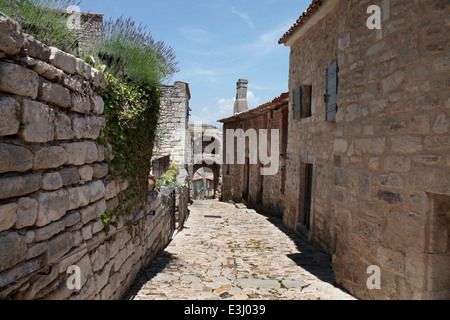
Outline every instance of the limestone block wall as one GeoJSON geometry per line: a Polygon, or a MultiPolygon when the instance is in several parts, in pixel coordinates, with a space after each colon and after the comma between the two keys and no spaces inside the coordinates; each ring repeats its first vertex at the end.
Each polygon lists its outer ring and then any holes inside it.
{"type": "Polygon", "coordinates": [[[173,228],[173,199],[164,195],[151,194],[147,205],[127,219],[115,218],[119,226],[107,231],[99,217],[119,204],[117,195],[126,188],[127,184],[110,181],[108,165],[105,161],[105,148],[96,141],[105,122],[103,99],[90,87],[104,87],[105,81],[104,76],[82,61],[55,48],[48,47],[31,37],[21,32],[17,24],[0,13],[0,299],[117,299],[123,296],[139,271],[159,252],[168,244],[173,228]],[[79,266],[81,274],[81,290],[71,290],[67,287],[68,269],[72,265],[79,266]],[[136,221],[133,233],[127,232],[130,220],[136,221]]]}
{"type": "Polygon", "coordinates": [[[450,136],[449,132],[450,104],[448,93],[448,82],[450,50],[447,45],[450,35],[446,31],[450,9],[444,1],[378,1],[383,14],[381,30],[370,30],[362,24],[358,24],[360,11],[374,3],[370,1],[340,1],[339,8],[339,25],[340,96],[336,136],[334,140],[335,175],[336,181],[335,206],[338,242],[335,263],[338,281],[362,298],[445,299],[450,298],[450,246],[448,240],[450,224],[450,136]],[[380,290],[368,290],[364,283],[366,270],[371,264],[381,267],[382,283],[380,290]]]}
{"type": "MultiPolygon", "coordinates": [[[[282,169],[285,165],[285,160],[283,156],[280,156],[277,174],[264,176],[260,174],[262,166],[258,159],[258,164],[249,165],[249,176],[248,199],[243,199],[243,193],[245,186],[244,179],[246,179],[245,175],[245,165],[230,164],[226,163],[226,156],[227,152],[235,152],[235,162],[237,158],[237,146],[234,151],[226,151],[228,137],[225,136],[228,129],[233,130],[242,129],[245,133],[249,130],[255,130],[258,135],[258,144],[259,142],[259,130],[264,128],[265,118],[267,119],[267,129],[269,133],[267,140],[269,152],[271,149],[271,130],[279,130],[280,140],[279,144],[281,147],[282,131],[282,111],[285,105],[283,105],[278,108],[268,111],[264,114],[244,119],[224,123],[224,159],[222,189],[222,201],[232,201],[236,203],[241,203],[245,202],[249,208],[257,209],[261,212],[281,218],[283,217],[284,207],[284,195],[282,191],[283,187],[282,169]]],[[[246,138],[246,148],[248,151],[250,141],[246,138]]],[[[258,150],[258,157],[262,151],[258,150]]]]}
{"type": "Polygon", "coordinates": [[[297,41],[291,48],[289,85],[290,97],[289,120],[287,167],[284,222],[289,228],[299,231],[309,229],[309,233],[304,231],[301,235],[313,242],[328,254],[333,254],[336,241],[334,209],[333,203],[334,185],[334,177],[333,138],[336,134],[337,127],[335,123],[326,121],[326,105],[324,99],[326,93],[327,79],[326,72],[328,67],[337,57],[337,50],[338,38],[335,31],[338,26],[338,16],[336,7],[321,22],[317,24],[303,37],[301,41],[297,41]],[[311,226],[301,225],[300,209],[303,205],[301,180],[305,177],[302,171],[302,164],[313,164],[313,176],[311,214],[311,226]],[[294,99],[292,92],[301,85],[312,85],[311,117],[302,119],[294,119],[292,104],[294,99]]]}
{"type": "Polygon", "coordinates": [[[80,13],[80,24],[79,28],[76,28],[72,31],[78,40],[78,47],[81,52],[89,52],[89,50],[93,45],[97,44],[101,41],[103,32],[103,14],[86,13],[80,13]]]}
{"type": "Polygon", "coordinates": [[[365,299],[448,299],[450,292],[450,255],[449,234],[450,222],[449,117],[448,78],[449,66],[448,33],[444,32],[448,24],[449,7],[442,1],[332,1],[335,5],[326,16],[307,31],[291,46],[290,73],[290,92],[301,84],[312,85],[312,118],[293,120],[291,110],[288,148],[286,208],[284,218],[285,225],[305,235],[299,226],[299,209],[303,204],[298,192],[302,175],[299,163],[314,164],[313,176],[311,229],[307,235],[312,242],[333,256],[334,269],[338,283],[358,297],[365,299]],[[326,69],[334,59],[338,61],[338,110],[335,122],[325,122],[326,69]],[[370,5],[377,5],[381,8],[382,20],[381,30],[371,30],[365,25],[369,15],[364,14],[370,5]],[[372,290],[366,285],[370,275],[366,272],[370,266],[380,267],[381,288],[372,290]]]}
{"type": "Polygon", "coordinates": [[[188,131],[189,115],[189,106],[190,94],[188,84],[183,82],[176,82],[173,86],[167,85],[161,87],[162,95],[161,101],[160,116],[158,126],[158,140],[154,152],[154,159],[170,155],[170,160],[182,168],[184,168],[190,164],[191,152],[191,143],[188,131]]]}

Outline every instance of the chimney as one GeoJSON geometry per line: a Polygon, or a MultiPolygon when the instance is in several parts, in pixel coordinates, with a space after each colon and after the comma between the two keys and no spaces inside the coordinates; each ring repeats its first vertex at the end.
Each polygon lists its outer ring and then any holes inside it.
{"type": "Polygon", "coordinates": [[[234,108],[234,115],[248,111],[247,92],[248,84],[248,80],[242,79],[240,79],[237,83],[237,94],[235,103],[234,108]]]}

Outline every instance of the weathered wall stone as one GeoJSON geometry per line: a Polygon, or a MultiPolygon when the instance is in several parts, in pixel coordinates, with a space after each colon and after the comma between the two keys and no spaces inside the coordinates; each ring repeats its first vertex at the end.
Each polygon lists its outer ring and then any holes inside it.
{"type": "Polygon", "coordinates": [[[48,106],[39,102],[24,99],[22,107],[22,124],[24,125],[24,129],[19,133],[25,142],[36,143],[45,143],[54,140],[54,110],[48,106]]]}
{"type": "Polygon", "coordinates": [[[0,73],[2,76],[0,79],[0,90],[8,93],[15,94],[27,97],[34,99],[37,97],[39,84],[38,79],[38,75],[33,71],[15,64],[0,61],[0,73]]]}
{"type": "Polygon", "coordinates": [[[49,169],[54,169],[58,168],[63,165],[68,161],[68,157],[66,152],[64,148],[57,146],[55,147],[51,147],[43,148],[38,151],[34,154],[33,167],[34,170],[49,169]]]}
{"type": "Polygon", "coordinates": [[[17,134],[19,130],[20,125],[20,121],[19,117],[20,113],[20,104],[15,100],[11,98],[3,96],[0,96],[0,113],[2,116],[0,119],[0,136],[5,136],[17,134]]]}
{"type": "Polygon", "coordinates": [[[2,45],[0,51],[6,54],[11,55],[17,54],[23,46],[25,39],[25,35],[19,31],[19,25],[14,21],[8,18],[7,16],[0,12],[0,42],[2,45]]]}
{"type": "Polygon", "coordinates": [[[33,154],[26,148],[18,146],[7,144],[0,144],[0,173],[13,172],[25,172],[29,170],[33,167],[33,154]]]}

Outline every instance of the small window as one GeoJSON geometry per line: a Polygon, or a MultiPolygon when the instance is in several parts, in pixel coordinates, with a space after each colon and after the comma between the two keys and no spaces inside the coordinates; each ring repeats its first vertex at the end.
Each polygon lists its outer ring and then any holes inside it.
{"type": "Polygon", "coordinates": [[[312,116],[312,85],[303,85],[298,87],[298,88],[294,90],[294,119],[301,119],[308,118],[312,116]]]}

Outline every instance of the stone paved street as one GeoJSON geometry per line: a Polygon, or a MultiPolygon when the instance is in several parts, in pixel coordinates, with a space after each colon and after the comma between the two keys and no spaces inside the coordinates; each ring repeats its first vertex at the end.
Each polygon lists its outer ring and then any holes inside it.
{"type": "Polygon", "coordinates": [[[178,234],[168,248],[153,261],[132,287],[126,299],[143,300],[246,300],[250,299],[265,300],[346,300],[354,298],[333,285],[334,280],[329,257],[310,245],[300,240],[284,228],[279,220],[260,215],[252,210],[238,210],[233,205],[212,201],[197,201],[190,207],[191,214],[184,230],[178,234]]]}

